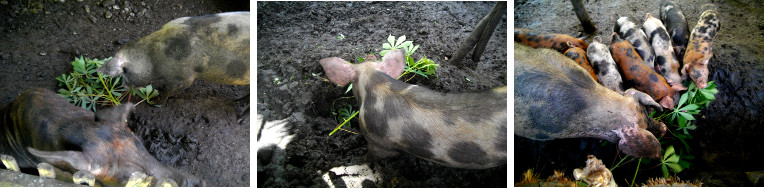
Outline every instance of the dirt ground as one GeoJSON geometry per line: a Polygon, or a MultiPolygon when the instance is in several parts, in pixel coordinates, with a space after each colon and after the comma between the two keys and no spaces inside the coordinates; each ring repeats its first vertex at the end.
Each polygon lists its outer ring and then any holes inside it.
{"type": "MultiPolygon", "coordinates": [[[[112,56],[125,42],[137,39],[159,29],[165,23],[179,17],[204,15],[230,11],[249,11],[249,1],[177,1],[97,0],[68,0],[64,2],[45,0],[15,1],[1,0],[0,5],[0,105],[9,104],[26,89],[37,87],[55,91],[59,89],[55,77],[72,71],[71,61],[76,57],[105,58],[112,56]]],[[[250,170],[249,121],[238,122],[236,116],[248,106],[248,101],[233,102],[249,94],[249,86],[227,86],[197,80],[193,85],[173,97],[161,109],[139,104],[127,125],[142,139],[146,149],[163,163],[198,176],[206,180],[208,186],[250,186],[250,170]]]]}
{"type": "MultiPolygon", "coordinates": [[[[368,164],[373,172],[382,175],[377,181],[364,181],[361,185],[375,185],[389,187],[506,187],[507,170],[506,165],[482,170],[459,169],[444,167],[407,155],[366,163],[363,158],[367,151],[366,142],[361,135],[340,131],[333,135],[328,135],[338,123],[336,114],[338,109],[349,104],[357,108],[357,103],[350,93],[344,95],[345,88],[336,86],[328,81],[319,63],[320,59],[335,56],[355,62],[356,57],[363,57],[370,53],[378,54],[389,35],[404,35],[420,47],[413,56],[418,59],[424,55],[440,64],[436,77],[431,79],[415,78],[408,82],[442,92],[459,92],[493,88],[505,85],[507,80],[507,20],[505,15],[491,38],[480,61],[473,62],[467,58],[463,59],[464,66],[448,64],[446,58],[450,58],[484,15],[488,14],[495,3],[491,2],[257,2],[257,115],[262,118],[256,122],[256,129],[267,130],[274,125],[284,125],[287,130],[279,134],[294,136],[284,149],[269,147],[265,138],[274,135],[264,132],[258,135],[258,156],[258,186],[269,187],[323,187],[327,185],[321,174],[335,167],[362,165],[368,164]]],[[[342,179],[354,176],[330,173],[327,177],[335,185],[342,184],[342,179]]],[[[343,127],[358,133],[358,121],[352,120],[352,126],[343,127]]]]}
{"type": "MultiPolygon", "coordinates": [[[[689,141],[695,159],[691,161],[692,166],[677,175],[684,180],[701,180],[704,186],[749,186],[762,184],[754,184],[747,179],[745,172],[764,170],[764,145],[760,138],[764,133],[764,75],[764,5],[761,1],[749,0],[738,1],[713,1],[718,8],[721,19],[720,30],[713,42],[713,57],[709,65],[710,77],[718,86],[719,92],[710,107],[702,111],[699,118],[695,123],[699,127],[690,133],[694,138],[689,141]]],[[[617,162],[615,144],[601,146],[601,141],[596,139],[568,139],[545,142],[538,142],[515,136],[515,157],[514,178],[518,179],[526,169],[533,168],[544,177],[550,176],[553,170],[563,170],[569,174],[575,168],[583,167],[587,154],[594,154],[609,167],[617,162]]],[[[582,34],[583,30],[573,11],[570,1],[554,0],[520,0],[514,2],[514,18],[515,28],[526,28],[534,30],[566,34],[578,37],[587,37],[585,41],[590,42],[593,36],[582,34]]],[[[612,32],[615,15],[630,17],[641,25],[647,12],[659,16],[659,1],[641,1],[637,0],[605,1],[589,0],[584,2],[590,17],[598,29],[597,36],[609,36],[612,32]]],[[[701,5],[713,2],[706,0],[695,0],[687,1],[677,0],[678,4],[684,13],[690,28],[694,27],[702,12],[701,5]]],[[[629,185],[636,169],[636,161],[629,165],[620,167],[613,171],[616,182],[620,185],[629,185]]],[[[636,183],[644,183],[648,177],[661,177],[660,167],[643,165],[638,172],[636,183]]],[[[604,42],[609,44],[609,37],[603,37],[604,42]]]]}

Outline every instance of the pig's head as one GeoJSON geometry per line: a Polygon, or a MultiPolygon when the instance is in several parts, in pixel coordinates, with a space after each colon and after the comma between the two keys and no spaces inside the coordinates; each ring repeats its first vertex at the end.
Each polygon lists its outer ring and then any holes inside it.
{"type": "Polygon", "coordinates": [[[399,50],[391,51],[384,55],[381,61],[376,61],[376,58],[367,57],[366,62],[358,64],[352,64],[338,57],[333,57],[322,59],[319,61],[330,81],[338,85],[343,86],[347,85],[350,82],[357,82],[359,77],[363,73],[366,71],[380,71],[388,75],[394,79],[401,75],[404,69],[404,62],[405,54],[404,50],[400,49],[399,50]]]}
{"type": "Polygon", "coordinates": [[[98,181],[107,186],[124,186],[133,172],[141,172],[154,177],[169,178],[175,180],[180,186],[204,186],[204,181],[190,174],[176,170],[161,163],[151,156],[142,144],[138,137],[133,134],[126,125],[127,118],[134,105],[128,103],[114,108],[101,110],[96,113],[95,129],[66,130],[69,136],[62,140],[72,150],[58,151],[43,151],[32,148],[26,148],[29,152],[42,162],[49,163],[61,169],[73,172],[84,170],[90,172],[95,175],[98,181]]]}
{"type": "Polygon", "coordinates": [[[140,41],[131,41],[123,46],[112,58],[101,66],[97,71],[112,77],[117,77],[124,74],[124,83],[130,85],[135,85],[142,86],[150,84],[151,75],[153,69],[153,65],[150,61],[150,59],[142,49],[147,47],[140,47],[137,45],[141,45],[140,41]]]}
{"type": "Polygon", "coordinates": [[[660,136],[664,136],[666,129],[665,124],[657,121],[649,117],[646,108],[647,107],[659,110],[662,110],[661,105],[655,101],[648,95],[632,88],[625,91],[623,95],[630,98],[628,104],[634,104],[633,113],[636,113],[631,115],[636,120],[630,121],[635,124],[621,127],[611,131],[614,133],[621,139],[618,142],[620,150],[629,155],[642,158],[660,158],[661,146],[655,135],[660,136]]]}
{"type": "Polygon", "coordinates": [[[706,88],[708,79],[709,71],[707,67],[709,59],[705,58],[698,58],[693,61],[689,62],[685,62],[684,66],[682,69],[682,74],[688,75],[695,84],[699,88],[706,88]]]}

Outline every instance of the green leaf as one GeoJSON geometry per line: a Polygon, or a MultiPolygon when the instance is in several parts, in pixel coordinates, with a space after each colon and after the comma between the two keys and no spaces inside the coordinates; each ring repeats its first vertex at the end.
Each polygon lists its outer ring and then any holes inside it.
{"type": "Polygon", "coordinates": [[[669,174],[666,164],[662,164],[664,165],[661,165],[661,169],[663,173],[664,177],[665,178],[669,178],[668,174],[669,176],[669,174]]]}
{"type": "Polygon", "coordinates": [[[694,130],[698,127],[695,125],[690,125],[685,127],[687,128],[685,129],[694,130]]]}
{"type": "Polygon", "coordinates": [[[681,109],[678,110],[680,111],[691,110],[695,110],[699,108],[699,106],[695,104],[690,104],[686,106],[681,108],[681,109]]]}
{"type": "Polygon", "coordinates": [[[389,44],[391,45],[395,45],[395,37],[391,35],[389,35],[388,39],[387,39],[389,44]]]}
{"type": "Polygon", "coordinates": [[[686,93],[682,95],[681,96],[679,102],[677,106],[681,106],[687,101],[688,97],[686,94],[688,94],[686,93]]]}
{"type": "Polygon", "coordinates": [[[666,158],[666,162],[669,163],[677,163],[679,161],[680,157],[677,155],[671,155],[667,160],[666,158]]]}
{"type": "Polygon", "coordinates": [[[700,90],[700,92],[704,98],[709,100],[713,100],[715,99],[714,94],[713,95],[710,91],[704,90],[700,90]]]}
{"type": "Polygon", "coordinates": [[[384,50],[385,49],[391,49],[393,48],[389,45],[391,44],[385,43],[383,45],[384,50]]]}
{"type": "Polygon", "coordinates": [[[351,90],[353,86],[353,84],[351,83],[345,92],[346,95],[349,91],[351,91],[351,90]]]}
{"type": "Polygon", "coordinates": [[[688,113],[683,112],[679,112],[679,114],[687,120],[695,120],[695,118],[693,116],[688,113]]]}
{"type": "Polygon", "coordinates": [[[402,43],[404,42],[406,38],[405,35],[403,35],[399,37],[394,46],[397,48],[398,48],[402,47],[402,43]]]}
{"type": "Polygon", "coordinates": [[[682,171],[683,170],[681,166],[679,164],[675,163],[667,163],[666,165],[676,172],[678,173],[682,171]]]}
{"type": "Polygon", "coordinates": [[[406,48],[412,45],[413,43],[413,41],[406,41],[402,43],[399,47],[404,48],[406,48]]]}
{"type": "Polygon", "coordinates": [[[664,154],[664,157],[662,158],[666,159],[669,158],[667,157],[675,153],[673,145],[672,145],[670,146],[666,149],[666,150],[664,154]]]}

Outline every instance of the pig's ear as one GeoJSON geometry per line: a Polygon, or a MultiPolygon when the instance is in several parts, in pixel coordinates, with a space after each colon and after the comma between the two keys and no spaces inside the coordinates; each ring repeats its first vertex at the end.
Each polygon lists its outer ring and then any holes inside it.
{"type": "Polygon", "coordinates": [[[357,75],[355,71],[350,63],[340,58],[336,57],[321,59],[320,62],[326,74],[330,81],[338,85],[343,86],[347,85],[350,82],[356,79],[357,75]]]}
{"type": "Polygon", "coordinates": [[[27,150],[38,159],[42,162],[48,163],[58,168],[66,170],[71,171],[85,170],[89,168],[89,161],[82,152],[76,151],[43,151],[37,150],[33,148],[28,147],[27,150]]]}
{"type": "Polygon", "coordinates": [[[401,75],[404,70],[405,60],[404,61],[405,55],[405,51],[402,49],[398,49],[400,50],[390,51],[382,58],[382,62],[375,65],[377,69],[385,73],[391,77],[397,79],[401,75]]]}
{"type": "Polygon", "coordinates": [[[134,105],[133,104],[128,102],[129,103],[124,104],[114,107],[106,109],[101,110],[96,112],[96,120],[99,121],[109,121],[126,122],[130,112],[134,109],[134,105]]]}
{"type": "Polygon", "coordinates": [[[654,108],[654,109],[662,112],[663,110],[660,104],[655,101],[652,97],[647,94],[637,90],[630,88],[624,92],[624,96],[631,97],[637,100],[641,105],[654,108]]]}

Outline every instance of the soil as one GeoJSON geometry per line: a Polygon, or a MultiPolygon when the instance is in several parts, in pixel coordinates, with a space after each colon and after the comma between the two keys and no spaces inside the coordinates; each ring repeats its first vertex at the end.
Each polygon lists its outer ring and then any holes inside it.
{"type": "MultiPolygon", "coordinates": [[[[344,94],[346,88],[337,86],[328,81],[319,63],[320,59],[336,56],[352,62],[373,52],[377,57],[389,35],[399,36],[404,35],[420,47],[413,56],[418,59],[425,55],[439,64],[435,77],[429,78],[417,77],[407,82],[441,92],[460,92],[487,89],[505,85],[507,80],[507,20],[505,15],[492,36],[479,62],[472,62],[470,53],[459,65],[448,64],[446,59],[452,56],[483,16],[491,12],[494,2],[257,2],[257,129],[265,131],[276,125],[284,126],[283,137],[294,136],[284,149],[270,144],[286,142],[271,142],[265,139],[274,134],[263,132],[258,134],[258,186],[269,187],[324,187],[328,184],[321,176],[334,167],[368,165],[375,174],[380,174],[382,178],[364,181],[358,186],[411,187],[417,186],[434,187],[506,187],[507,170],[506,165],[480,170],[448,168],[408,155],[403,155],[368,163],[362,158],[367,152],[367,144],[362,135],[341,131],[329,136],[330,132],[340,123],[337,119],[337,109],[351,105],[358,110],[356,99],[350,97],[352,93],[344,94]]],[[[342,184],[344,179],[353,175],[338,175],[331,172],[327,179],[335,185],[342,184]]],[[[352,125],[343,128],[358,133],[358,120],[351,120],[352,125]]]]}
{"type": "MultiPolygon", "coordinates": [[[[762,184],[754,184],[746,178],[745,172],[764,170],[764,161],[760,160],[764,155],[764,144],[760,141],[764,131],[764,65],[764,3],[755,0],[727,1],[691,0],[693,1],[677,1],[685,15],[690,28],[694,27],[702,11],[703,4],[712,3],[717,6],[721,22],[721,27],[712,44],[714,55],[709,64],[710,73],[709,80],[714,80],[719,91],[710,107],[702,111],[694,122],[699,128],[690,132],[693,137],[689,142],[692,153],[696,158],[691,161],[691,167],[677,174],[682,180],[700,180],[704,186],[749,186],[762,184]]],[[[514,179],[519,180],[523,171],[533,167],[543,178],[551,175],[553,170],[564,170],[569,176],[573,169],[583,167],[587,154],[594,154],[609,167],[618,162],[616,144],[603,144],[599,139],[568,139],[540,142],[515,136],[515,156],[514,179]]],[[[514,22],[516,28],[526,28],[534,30],[566,34],[578,37],[585,37],[588,43],[593,36],[585,35],[569,1],[551,0],[539,0],[535,1],[521,0],[514,2],[514,22]]],[[[659,15],[659,3],[635,0],[609,1],[584,1],[590,17],[598,29],[596,36],[611,36],[615,15],[629,17],[641,23],[644,19],[646,14],[659,15]]],[[[622,185],[629,185],[637,168],[635,161],[613,170],[617,184],[622,185]]],[[[651,166],[642,165],[636,177],[636,184],[645,183],[648,177],[662,177],[660,167],[653,161],[651,166]]],[[[609,43],[609,37],[603,37],[605,43],[609,43]]]]}
{"type": "MultiPolygon", "coordinates": [[[[101,59],[110,57],[127,41],[137,39],[159,29],[163,24],[179,17],[204,15],[232,11],[249,11],[249,1],[148,1],[126,0],[11,1],[1,0],[0,5],[0,70],[0,105],[7,105],[27,89],[38,87],[55,91],[59,89],[55,77],[72,72],[71,61],[80,56],[101,59]]],[[[249,186],[250,170],[249,121],[237,121],[237,115],[249,106],[248,98],[249,86],[228,86],[198,80],[191,86],[172,97],[160,108],[139,104],[127,124],[143,140],[144,146],[163,163],[198,176],[206,181],[208,186],[249,186]],[[235,101],[243,97],[248,100],[235,101]]]]}

